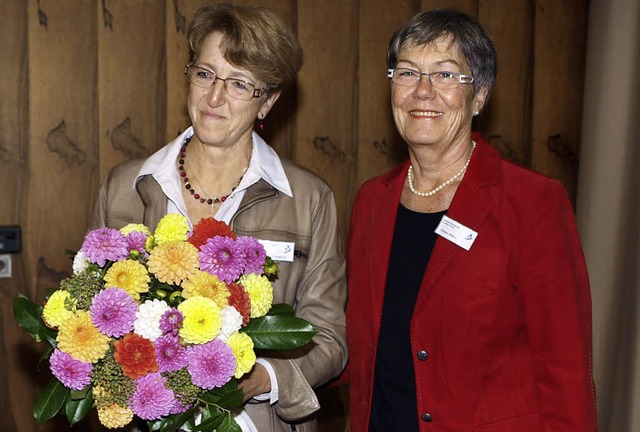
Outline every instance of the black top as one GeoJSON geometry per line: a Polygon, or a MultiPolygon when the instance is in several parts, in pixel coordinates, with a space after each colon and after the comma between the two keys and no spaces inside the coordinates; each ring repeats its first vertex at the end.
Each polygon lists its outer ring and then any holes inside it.
{"type": "Polygon", "coordinates": [[[437,237],[434,231],[446,212],[430,213],[417,213],[400,204],[397,219],[389,262],[381,324],[375,366],[374,387],[369,432],[406,432],[419,431],[413,359],[410,337],[410,324],[421,283],[437,237]]]}

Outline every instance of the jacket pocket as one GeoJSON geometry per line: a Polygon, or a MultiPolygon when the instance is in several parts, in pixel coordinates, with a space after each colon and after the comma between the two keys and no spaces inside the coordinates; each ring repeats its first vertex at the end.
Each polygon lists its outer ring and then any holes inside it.
{"type": "Polygon", "coordinates": [[[540,415],[536,413],[508,419],[493,423],[475,427],[472,432],[541,432],[540,415]]]}

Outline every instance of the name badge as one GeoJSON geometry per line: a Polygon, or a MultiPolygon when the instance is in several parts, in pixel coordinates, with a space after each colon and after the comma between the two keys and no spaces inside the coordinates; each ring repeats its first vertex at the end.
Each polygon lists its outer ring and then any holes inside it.
{"type": "Polygon", "coordinates": [[[436,229],[435,233],[450,241],[466,250],[469,250],[477,237],[478,233],[475,231],[450,218],[445,215],[436,229]]]}
{"type": "Polygon", "coordinates": [[[293,262],[294,254],[294,242],[285,242],[265,240],[257,240],[262,244],[266,251],[267,256],[268,256],[275,261],[293,262]]]}

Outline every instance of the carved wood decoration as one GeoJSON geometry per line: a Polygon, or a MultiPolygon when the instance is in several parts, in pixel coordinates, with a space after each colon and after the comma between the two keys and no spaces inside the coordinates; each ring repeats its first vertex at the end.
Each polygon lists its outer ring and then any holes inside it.
{"type": "MultiPolygon", "coordinates": [[[[185,32],[191,15],[207,0],[2,0],[0,34],[0,225],[21,225],[23,236],[22,253],[13,255],[13,278],[0,280],[0,400],[1,432],[65,431],[64,421],[37,426],[30,411],[37,389],[48,380],[46,364],[35,370],[40,348],[14,323],[11,301],[20,292],[40,302],[46,291],[72,270],[64,249],[78,249],[87,228],[99,185],[110,168],[123,161],[146,156],[164,145],[190,124],[185,106],[187,85],[183,72],[187,59],[185,32]]],[[[476,16],[490,29],[499,53],[499,75],[490,103],[475,125],[504,156],[561,180],[575,199],[580,140],[582,93],[588,2],[569,0],[349,0],[236,0],[236,4],[261,4],[271,8],[293,25],[304,49],[305,62],[296,85],[285,92],[267,117],[262,135],[281,155],[294,160],[322,176],[335,190],[342,234],[346,239],[351,204],[358,188],[366,179],[382,173],[406,158],[406,148],[395,129],[391,115],[385,60],[387,44],[392,33],[420,9],[452,6],[476,16]]],[[[323,431],[345,430],[348,414],[346,387],[322,390],[323,409],[320,415],[323,431]]],[[[77,430],[101,431],[91,418],[77,430]]]]}

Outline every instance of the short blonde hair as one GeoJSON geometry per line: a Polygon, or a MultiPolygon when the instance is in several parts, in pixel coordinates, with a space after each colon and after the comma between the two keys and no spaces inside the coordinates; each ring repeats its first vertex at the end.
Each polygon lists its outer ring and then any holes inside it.
{"type": "Polygon", "coordinates": [[[188,28],[187,35],[190,63],[196,63],[205,39],[214,32],[221,32],[224,36],[222,44],[223,55],[227,61],[238,67],[245,69],[267,85],[269,92],[280,90],[290,85],[293,81],[303,62],[302,50],[294,33],[288,24],[277,15],[268,9],[260,6],[245,7],[226,4],[201,7],[195,14],[188,28]]]}

